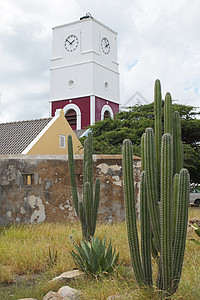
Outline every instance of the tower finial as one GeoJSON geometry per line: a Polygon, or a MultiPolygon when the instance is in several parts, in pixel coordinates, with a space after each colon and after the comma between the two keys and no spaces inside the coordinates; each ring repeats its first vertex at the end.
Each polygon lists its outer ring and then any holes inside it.
{"type": "Polygon", "coordinates": [[[81,17],[80,20],[82,20],[88,18],[93,18],[90,12],[87,12],[85,16],[81,17]]]}

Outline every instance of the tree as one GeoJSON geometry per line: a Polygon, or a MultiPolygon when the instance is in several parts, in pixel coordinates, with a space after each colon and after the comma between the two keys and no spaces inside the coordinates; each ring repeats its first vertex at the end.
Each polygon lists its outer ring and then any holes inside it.
{"type": "MultiPolygon", "coordinates": [[[[141,137],[147,127],[154,127],[154,103],[144,105],[140,105],[138,104],[129,108],[129,111],[122,111],[115,116],[114,120],[108,119],[96,122],[91,128],[93,133],[93,137],[94,153],[99,154],[121,154],[123,140],[127,138],[131,140],[133,144],[133,154],[140,156],[140,143],[141,137]]],[[[179,111],[181,119],[182,135],[182,140],[184,144],[184,166],[188,168],[191,176],[191,182],[200,183],[200,119],[197,118],[200,114],[196,107],[174,103],[173,106],[173,111],[179,111]]]]}

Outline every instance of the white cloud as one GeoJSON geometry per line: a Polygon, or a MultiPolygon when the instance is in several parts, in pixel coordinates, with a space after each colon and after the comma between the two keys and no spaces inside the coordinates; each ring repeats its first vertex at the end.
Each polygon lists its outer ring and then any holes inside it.
{"type": "Polygon", "coordinates": [[[77,20],[88,11],[96,18],[118,32],[118,54],[120,66],[120,80],[121,100],[122,104],[138,90],[149,101],[153,101],[153,87],[155,79],[160,78],[162,86],[163,96],[167,91],[171,92],[173,99],[179,99],[179,102],[198,106],[200,95],[200,37],[199,33],[200,23],[199,15],[200,7],[200,2],[196,0],[191,1],[187,0],[158,0],[150,1],[142,0],[138,1],[118,0],[87,0],[83,1],[79,0],[42,0],[9,0],[5,1],[0,0],[0,9],[1,13],[0,26],[0,122],[44,117],[49,115],[49,73],[51,54],[51,31],[52,27],[77,20]]]}

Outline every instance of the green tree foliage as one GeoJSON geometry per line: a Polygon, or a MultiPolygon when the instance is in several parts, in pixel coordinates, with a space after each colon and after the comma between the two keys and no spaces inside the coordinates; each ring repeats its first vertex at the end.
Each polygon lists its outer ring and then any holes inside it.
{"type": "MultiPolygon", "coordinates": [[[[147,127],[151,127],[154,128],[154,103],[145,105],[137,105],[130,107],[129,111],[122,111],[116,115],[115,120],[108,119],[96,122],[95,125],[91,126],[93,134],[93,141],[94,153],[99,154],[121,154],[123,139],[130,139],[133,143],[133,154],[140,156],[140,145],[141,137],[147,127]]],[[[200,183],[200,119],[198,119],[200,112],[196,107],[178,104],[174,103],[173,106],[173,111],[178,111],[181,117],[182,139],[184,146],[184,167],[188,168],[191,176],[191,182],[200,183]]],[[[162,104],[164,107],[164,100],[162,104]]]]}

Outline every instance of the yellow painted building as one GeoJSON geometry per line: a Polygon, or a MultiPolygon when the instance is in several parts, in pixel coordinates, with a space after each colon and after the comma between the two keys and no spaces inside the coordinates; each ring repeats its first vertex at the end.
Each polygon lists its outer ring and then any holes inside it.
{"type": "Polygon", "coordinates": [[[79,140],[64,116],[64,113],[62,109],[58,109],[54,117],[50,118],[35,120],[8,123],[0,124],[0,134],[1,138],[0,143],[0,154],[26,154],[30,155],[34,154],[41,155],[47,154],[48,155],[68,155],[67,139],[68,135],[71,135],[73,140],[73,148],[74,154],[83,154],[83,148],[79,140]]]}

